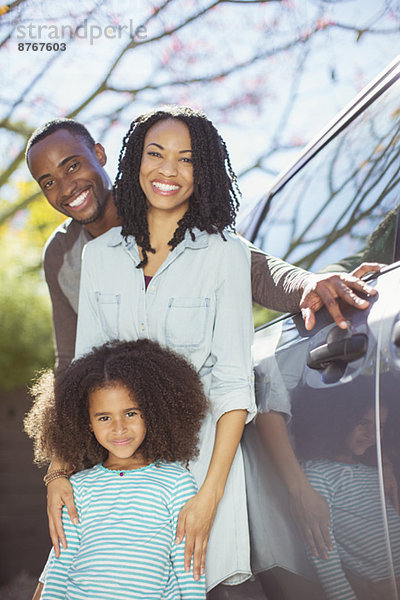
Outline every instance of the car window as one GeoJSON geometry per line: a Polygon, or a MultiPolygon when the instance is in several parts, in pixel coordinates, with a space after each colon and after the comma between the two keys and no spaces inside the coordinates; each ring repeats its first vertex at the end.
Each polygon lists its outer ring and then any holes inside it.
{"type": "Polygon", "coordinates": [[[400,201],[400,172],[399,168],[400,140],[400,82],[397,82],[342,131],[278,192],[272,201],[270,210],[255,240],[255,244],[270,253],[308,269],[319,270],[328,265],[349,271],[364,260],[375,260],[381,262],[393,262],[393,257],[398,208],[400,201]]]}

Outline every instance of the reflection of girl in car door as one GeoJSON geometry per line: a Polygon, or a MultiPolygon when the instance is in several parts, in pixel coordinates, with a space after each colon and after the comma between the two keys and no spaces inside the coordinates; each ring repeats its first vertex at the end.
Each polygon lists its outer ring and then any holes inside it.
{"type": "MultiPolygon", "coordinates": [[[[377,467],[366,463],[367,451],[376,444],[376,424],[374,403],[364,398],[357,398],[350,401],[346,399],[328,403],[320,399],[317,403],[305,403],[297,408],[293,417],[293,430],[298,454],[304,461],[303,468],[313,488],[325,497],[330,509],[331,525],[330,531],[333,547],[325,561],[308,553],[329,600],[387,600],[396,598],[391,577],[390,562],[387,551],[384,518],[381,510],[380,480],[377,467]]],[[[400,591],[400,517],[389,498],[386,499],[386,509],[393,563],[397,584],[400,591]]],[[[388,408],[384,404],[380,410],[379,420],[382,428],[388,418],[388,408]]]]}

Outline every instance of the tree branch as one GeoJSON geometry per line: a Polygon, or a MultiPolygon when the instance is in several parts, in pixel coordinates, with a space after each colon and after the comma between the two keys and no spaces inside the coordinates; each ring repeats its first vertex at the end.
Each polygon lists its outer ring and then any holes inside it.
{"type": "Polygon", "coordinates": [[[20,210],[25,208],[32,202],[41,196],[42,192],[38,191],[26,198],[12,205],[9,209],[4,211],[0,216],[0,226],[2,225],[16,214],[20,210]]]}

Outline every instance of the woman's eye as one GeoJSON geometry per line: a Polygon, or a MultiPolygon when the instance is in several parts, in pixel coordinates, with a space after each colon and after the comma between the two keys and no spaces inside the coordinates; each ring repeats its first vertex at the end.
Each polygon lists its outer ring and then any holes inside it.
{"type": "Polygon", "coordinates": [[[149,151],[147,154],[150,156],[157,157],[161,157],[161,154],[159,152],[153,151],[149,151]]]}
{"type": "Polygon", "coordinates": [[[109,417],[107,416],[103,416],[99,418],[99,421],[104,422],[108,421],[109,419],[109,417]]]}
{"type": "Polygon", "coordinates": [[[126,416],[131,417],[133,417],[137,415],[137,412],[135,411],[128,411],[130,412],[126,413],[126,416]]]}
{"type": "Polygon", "coordinates": [[[183,160],[181,161],[185,163],[192,164],[193,162],[193,160],[191,158],[185,157],[180,160],[183,160]]]}

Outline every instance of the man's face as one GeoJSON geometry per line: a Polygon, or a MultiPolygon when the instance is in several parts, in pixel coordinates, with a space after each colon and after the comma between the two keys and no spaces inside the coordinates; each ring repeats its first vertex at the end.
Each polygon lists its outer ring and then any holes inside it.
{"type": "Polygon", "coordinates": [[[110,196],[112,186],[108,176],[103,167],[106,162],[106,156],[103,148],[100,144],[96,144],[91,148],[82,136],[72,133],[65,129],[60,129],[33,145],[28,154],[27,158],[28,166],[33,177],[39,184],[46,198],[53,208],[67,216],[83,224],[92,223],[102,216],[107,200],[110,196]]]}

